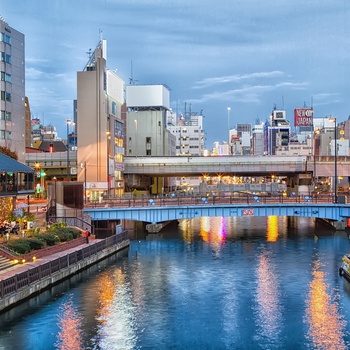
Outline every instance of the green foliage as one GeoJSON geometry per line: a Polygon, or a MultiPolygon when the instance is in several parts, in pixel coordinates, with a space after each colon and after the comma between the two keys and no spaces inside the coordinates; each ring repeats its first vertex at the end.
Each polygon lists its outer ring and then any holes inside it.
{"type": "Polygon", "coordinates": [[[7,243],[6,246],[16,252],[20,254],[25,254],[30,252],[31,250],[30,244],[29,243],[27,239],[15,239],[17,240],[12,240],[7,243]]]}
{"type": "Polygon", "coordinates": [[[37,250],[44,248],[46,246],[46,242],[45,241],[40,239],[36,237],[29,237],[31,238],[27,238],[26,240],[28,243],[30,247],[30,251],[37,250]]]}
{"type": "Polygon", "coordinates": [[[46,227],[46,231],[49,232],[54,232],[58,229],[64,228],[68,226],[67,225],[65,222],[58,222],[56,223],[51,224],[53,225],[49,225],[46,227]]]}
{"type": "Polygon", "coordinates": [[[77,229],[71,227],[67,227],[66,223],[57,223],[47,227],[48,228],[47,232],[40,233],[40,228],[35,228],[28,230],[28,237],[11,240],[6,243],[7,247],[20,254],[24,254],[36,250],[42,249],[46,247],[65,242],[75,239],[81,236],[81,231],[77,229]]]}
{"type": "Polygon", "coordinates": [[[43,233],[39,234],[36,234],[35,237],[36,238],[41,240],[45,242],[47,246],[52,246],[60,242],[59,237],[56,235],[52,233],[43,233]]]}

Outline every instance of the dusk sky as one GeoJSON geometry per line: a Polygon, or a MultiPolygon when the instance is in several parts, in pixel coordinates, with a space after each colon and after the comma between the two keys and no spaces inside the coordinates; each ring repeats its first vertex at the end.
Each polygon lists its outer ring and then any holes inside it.
{"type": "Polygon", "coordinates": [[[286,110],[287,117],[292,124],[294,107],[314,107],[314,117],[335,116],[338,122],[346,120],[350,114],[350,0],[320,0],[316,1],[286,0],[221,0],[217,1],[201,0],[26,0],[0,0],[0,14],[9,25],[25,35],[26,69],[26,94],[29,99],[32,115],[41,119],[43,123],[56,126],[60,137],[66,138],[66,119],[72,119],[73,101],[76,97],[76,72],[82,70],[87,62],[89,49],[95,49],[102,31],[102,38],[107,40],[107,66],[121,77],[127,85],[132,76],[136,84],[166,84],[171,90],[171,105],[174,111],[185,113],[185,105],[194,112],[203,111],[206,136],[206,148],[211,148],[214,141],[227,141],[228,117],[227,107],[230,107],[230,127],[235,127],[237,123],[255,123],[257,118],[264,122],[269,116],[274,107],[286,110]]]}

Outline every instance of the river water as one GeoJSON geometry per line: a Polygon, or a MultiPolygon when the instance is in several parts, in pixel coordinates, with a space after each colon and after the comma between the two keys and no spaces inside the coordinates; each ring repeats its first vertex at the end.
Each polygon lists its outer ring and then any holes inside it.
{"type": "Polygon", "coordinates": [[[178,226],[169,226],[161,234],[144,236],[141,232],[136,234],[128,252],[118,254],[82,272],[34,298],[0,315],[0,349],[75,349],[308,349],[350,349],[350,284],[338,274],[342,255],[350,251],[349,240],[345,232],[334,232],[328,229],[315,228],[314,220],[305,218],[270,217],[266,218],[220,218],[183,219],[178,226]]]}

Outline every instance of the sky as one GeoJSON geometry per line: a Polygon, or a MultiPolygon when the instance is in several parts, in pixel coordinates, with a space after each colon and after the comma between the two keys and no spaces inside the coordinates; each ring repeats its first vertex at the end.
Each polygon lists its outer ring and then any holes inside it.
{"type": "Polygon", "coordinates": [[[26,92],[33,117],[40,118],[43,124],[56,126],[60,137],[66,138],[66,120],[73,117],[73,101],[76,97],[77,72],[82,71],[88,60],[88,52],[96,47],[101,37],[107,40],[107,66],[118,74],[128,86],[131,78],[137,85],[164,84],[170,88],[171,108],[181,114],[187,111],[202,113],[206,140],[206,148],[210,149],[215,141],[227,141],[228,127],[233,128],[239,123],[250,123],[263,122],[269,117],[274,108],[286,110],[288,120],[293,124],[294,108],[313,107],[315,118],[334,116],[338,122],[348,119],[350,112],[350,0],[344,0],[216,0],[0,0],[0,14],[9,25],[25,35],[26,92]]]}

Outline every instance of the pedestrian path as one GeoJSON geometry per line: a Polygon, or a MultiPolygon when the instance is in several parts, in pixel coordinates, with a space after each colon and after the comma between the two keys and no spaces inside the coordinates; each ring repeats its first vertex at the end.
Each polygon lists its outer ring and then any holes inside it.
{"type": "Polygon", "coordinates": [[[31,269],[55,260],[63,256],[69,255],[69,254],[82,249],[88,246],[88,245],[92,245],[96,244],[103,239],[89,239],[89,243],[82,244],[73,248],[68,249],[40,258],[39,258],[34,261],[30,261],[23,263],[18,263],[6,268],[7,269],[0,270],[0,280],[4,280],[31,269]]]}

